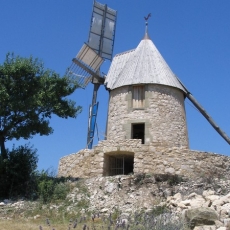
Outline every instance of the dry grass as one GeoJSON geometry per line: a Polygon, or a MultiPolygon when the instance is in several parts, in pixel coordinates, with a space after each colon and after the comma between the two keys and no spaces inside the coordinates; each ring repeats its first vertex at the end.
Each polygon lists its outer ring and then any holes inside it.
{"type": "MultiPolygon", "coordinates": [[[[41,221],[35,220],[37,221],[31,220],[27,221],[19,220],[0,220],[0,229],[3,230],[39,230],[39,226],[42,226],[42,229],[45,230],[54,230],[52,229],[59,230],[67,230],[68,228],[68,224],[60,224],[62,223],[54,224],[50,225],[52,226],[47,226],[44,222],[44,221],[39,220],[41,221]]],[[[84,225],[81,225],[74,229],[78,230],[82,229],[82,226],[84,225]]]]}
{"type": "Polygon", "coordinates": [[[135,216],[135,220],[130,222],[130,228],[125,224],[123,225],[120,221],[121,225],[119,227],[115,223],[117,222],[110,219],[110,221],[103,219],[99,218],[95,218],[94,221],[88,219],[78,224],[76,228],[74,228],[73,223],[57,223],[61,220],[50,221],[50,226],[47,225],[46,220],[42,219],[36,220],[32,219],[16,220],[0,220],[0,230],[73,230],[71,229],[79,230],[83,230],[108,229],[112,230],[116,229],[143,230],[187,230],[189,229],[187,225],[179,220],[173,223],[168,221],[169,216],[164,216],[164,213],[162,217],[158,216],[156,219],[152,216],[147,217],[146,215],[142,216],[145,219],[141,218],[138,222],[140,215],[135,216]],[[85,228],[83,227],[85,224],[85,228]],[[42,226],[42,228],[39,227],[42,226]]]}
{"type": "MultiPolygon", "coordinates": [[[[39,230],[39,226],[38,223],[37,223],[30,221],[23,221],[7,220],[0,220],[0,229],[3,230],[39,230]]],[[[44,228],[44,230],[46,229],[48,228],[44,228]]]]}
{"type": "MultiPolygon", "coordinates": [[[[52,224],[49,226],[44,222],[46,221],[38,220],[0,220],[0,230],[39,230],[39,227],[42,226],[42,230],[54,230],[52,229],[59,230],[68,230],[69,225],[67,224],[62,223],[52,224]]],[[[77,230],[82,230],[84,225],[85,224],[81,223],[74,229],[77,230]]],[[[92,222],[88,222],[87,225],[91,230],[93,226],[93,224],[92,222]]],[[[97,225],[97,227],[101,226],[101,223],[95,223],[95,228],[97,225]]],[[[71,225],[71,229],[73,229],[71,225]]]]}

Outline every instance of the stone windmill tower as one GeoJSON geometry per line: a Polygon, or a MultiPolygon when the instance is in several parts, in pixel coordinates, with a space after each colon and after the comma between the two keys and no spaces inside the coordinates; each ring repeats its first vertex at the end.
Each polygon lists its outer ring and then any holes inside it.
{"type": "Polygon", "coordinates": [[[141,139],[143,144],[147,144],[152,146],[173,147],[189,147],[187,131],[184,102],[186,91],[165,61],[148,35],[147,26],[146,24],[146,31],[144,37],[139,44],[136,49],[119,54],[114,57],[111,67],[105,81],[106,87],[110,92],[107,129],[107,140],[113,140],[118,141],[126,139],[141,139]]]}

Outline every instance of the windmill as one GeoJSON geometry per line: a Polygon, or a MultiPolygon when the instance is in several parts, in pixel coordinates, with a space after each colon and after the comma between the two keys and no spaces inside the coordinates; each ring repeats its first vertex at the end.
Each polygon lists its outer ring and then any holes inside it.
{"type": "Polygon", "coordinates": [[[91,21],[90,30],[88,40],[88,42],[84,44],[78,53],[75,58],[72,59],[72,64],[67,70],[66,75],[78,83],[79,87],[85,89],[89,83],[93,84],[93,90],[92,103],[89,109],[89,118],[87,138],[87,145],[88,149],[92,149],[94,135],[96,123],[97,114],[99,103],[97,100],[97,93],[100,85],[104,84],[104,76],[102,76],[100,72],[100,68],[104,61],[106,59],[111,61],[112,59],[113,50],[115,35],[117,11],[110,8],[105,4],[104,5],[94,0],[91,21]]]}

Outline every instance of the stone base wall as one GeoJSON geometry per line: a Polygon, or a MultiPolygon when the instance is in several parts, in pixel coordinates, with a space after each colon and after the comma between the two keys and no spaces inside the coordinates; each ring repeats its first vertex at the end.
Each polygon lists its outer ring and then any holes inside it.
{"type": "Polygon", "coordinates": [[[102,141],[91,150],[85,149],[81,150],[77,153],[66,156],[60,159],[59,163],[58,176],[86,178],[105,175],[105,169],[109,167],[106,165],[105,156],[107,154],[111,154],[116,155],[128,153],[134,153],[134,173],[159,174],[175,174],[191,178],[194,178],[204,176],[223,176],[230,173],[230,157],[213,153],[199,151],[195,151],[183,148],[168,148],[156,147],[149,145],[145,145],[141,144],[141,140],[130,139],[117,142],[109,140],[102,141]]]}

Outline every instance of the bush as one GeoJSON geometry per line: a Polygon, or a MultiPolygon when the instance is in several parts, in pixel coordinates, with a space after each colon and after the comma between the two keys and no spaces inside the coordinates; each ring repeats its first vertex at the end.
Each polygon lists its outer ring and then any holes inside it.
{"type": "Polygon", "coordinates": [[[182,177],[178,175],[174,174],[176,175],[172,174],[155,174],[155,178],[157,182],[166,182],[171,186],[176,185],[184,181],[182,177]]]}
{"type": "Polygon", "coordinates": [[[142,184],[144,179],[145,179],[145,173],[137,173],[139,174],[134,174],[134,184],[137,185],[141,185],[142,184]]]}
{"type": "Polygon", "coordinates": [[[70,190],[68,185],[65,183],[57,183],[55,186],[53,193],[53,199],[56,200],[63,200],[65,199],[67,195],[70,190]]]}
{"type": "Polygon", "coordinates": [[[35,177],[38,159],[37,154],[36,155],[37,150],[33,148],[28,145],[20,146],[16,149],[13,145],[13,148],[10,152],[7,148],[7,158],[0,161],[0,170],[1,174],[0,179],[0,186],[1,188],[0,193],[0,197],[7,198],[17,197],[21,196],[26,197],[30,196],[36,190],[35,185],[36,187],[35,177]]]}
{"type": "Polygon", "coordinates": [[[52,198],[53,194],[54,186],[54,180],[53,176],[49,175],[49,174],[48,170],[44,171],[43,169],[37,176],[37,190],[39,199],[44,203],[50,202],[52,198]]]}
{"type": "Polygon", "coordinates": [[[48,171],[43,170],[40,172],[36,171],[37,167],[38,158],[37,153],[36,155],[37,150],[28,145],[16,147],[15,149],[14,145],[11,151],[7,150],[7,157],[3,160],[0,153],[0,198],[13,198],[17,199],[22,197],[33,200],[39,198],[44,204],[53,200],[60,200],[65,199],[70,189],[68,185],[65,183],[67,179],[63,178],[56,178],[54,173],[48,171]]]}
{"type": "Polygon", "coordinates": [[[44,203],[48,203],[55,200],[61,200],[65,199],[69,191],[70,190],[68,185],[65,183],[63,182],[66,182],[66,179],[61,178],[57,178],[51,173],[47,170],[46,171],[42,170],[40,174],[37,175],[37,181],[38,191],[37,189],[39,199],[44,203]]]}

